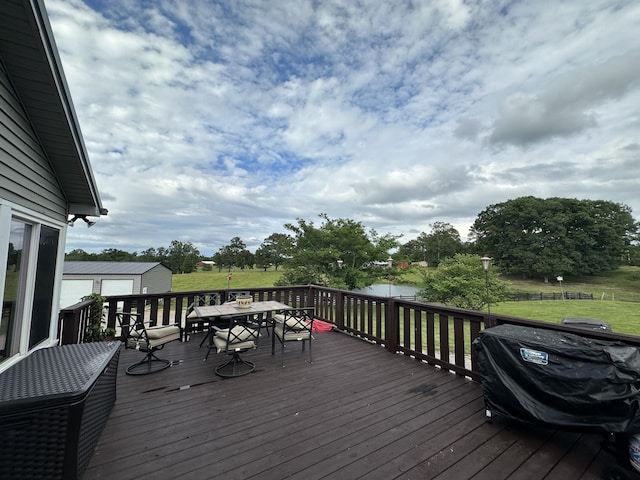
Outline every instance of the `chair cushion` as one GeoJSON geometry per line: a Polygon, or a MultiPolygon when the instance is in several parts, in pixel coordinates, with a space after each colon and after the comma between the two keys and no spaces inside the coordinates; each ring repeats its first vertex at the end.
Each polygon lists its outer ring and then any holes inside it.
{"type": "Polygon", "coordinates": [[[288,330],[285,335],[284,330],[283,323],[277,323],[274,328],[274,332],[280,339],[284,339],[284,341],[305,340],[310,339],[311,335],[310,329],[308,327],[303,330],[288,330]]]}
{"type": "Polygon", "coordinates": [[[146,328],[148,339],[158,339],[180,333],[180,328],[176,325],[168,325],[166,326],[154,326],[146,328]]]}
{"type": "Polygon", "coordinates": [[[215,336],[226,341],[228,337],[231,342],[238,342],[246,340],[250,338],[254,338],[257,336],[257,332],[255,330],[237,325],[231,329],[231,335],[229,335],[229,330],[225,329],[216,331],[215,336]]]}
{"type": "MultiPolygon", "coordinates": [[[[146,329],[150,349],[180,338],[180,328],[176,325],[169,325],[167,326],[161,326],[147,327],[146,329]]],[[[143,339],[142,332],[135,330],[131,330],[127,342],[127,346],[130,348],[138,348],[145,351],[147,346],[143,339]]]]}
{"type": "Polygon", "coordinates": [[[147,335],[149,339],[149,343],[152,348],[169,342],[181,338],[180,329],[177,325],[171,325],[169,326],[163,326],[151,327],[147,328],[147,335]]]}
{"type": "MultiPolygon", "coordinates": [[[[237,351],[253,349],[257,346],[254,341],[250,340],[250,341],[231,343],[229,346],[229,351],[237,351]]],[[[214,343],[216,347],[218,354],[223,352],[227,349],[227,345],[226,336],[224,339],[216,335],[214,338],[214,343]]]]}
{"type": "Polygon", "coordinates": [[[299,330],[305,330],[309,328],[309,326],[305,319],[304,321],[298,317],[286,316],[282,314],[277,314],[273,317],[279,324],[285,323],[290,329],[299,330]]]}

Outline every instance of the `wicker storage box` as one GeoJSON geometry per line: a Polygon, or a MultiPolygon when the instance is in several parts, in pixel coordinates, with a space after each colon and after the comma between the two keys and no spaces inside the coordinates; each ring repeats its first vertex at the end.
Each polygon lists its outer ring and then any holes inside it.
{"type": "Polygon", "coordinates": [[[116,393],[116,378],[120,347],[120,342],[99,342],[76,345],[65,345],[38,350],[0,374],[0,479],[80,479],[87,465],[115,401],[116,393]]]}

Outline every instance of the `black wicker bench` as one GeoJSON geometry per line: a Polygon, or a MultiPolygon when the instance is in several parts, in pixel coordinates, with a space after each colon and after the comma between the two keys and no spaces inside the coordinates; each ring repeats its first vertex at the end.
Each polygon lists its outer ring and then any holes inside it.
{"type": "Polygon", "coordinates": [[[74,345],[64,345],[38,350],[0,374],[0,479],[80,479],[88,463],[116,399],[116,378],[120,347],[120,342],[99,342],[74,345]]]}

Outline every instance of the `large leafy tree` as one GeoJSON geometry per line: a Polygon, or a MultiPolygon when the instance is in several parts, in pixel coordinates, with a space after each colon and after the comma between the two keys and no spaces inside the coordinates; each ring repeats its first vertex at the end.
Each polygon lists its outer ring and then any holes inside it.
{"type": "Polygon", "coordinates": [[[256,251],[255,256],[256,265],[261,268],[267,269],[266,268],[273,265],[277,271],[279,266],[288,258],[293,247],[293,239],[290,235],[279,233],[273,233],[263,241],[256,251]]]}
{"type": "Polygon", "coordinates": [[[416,239],[411,240],[400,246],[398,256],[404,259],[412,262],[425,261],[431,266],[437,266],[442,259],[450,257],[462,251],[463,247],[459,232],[451,224],[444,222],[435,222],[430,225],[432,231],[428,234],[424,232],[420,233],[416,239]]]}
{"type": "Polygon", "coordinates": [[[349,219],[331,219],[325,214],[321,214],[323,225],[317,226],[312,222],[299,218],[296,224],[286,224],[285,228],[293,233],[294,244],[290,257],[285,263],[287,270],[278,284],[305,284],[309,283],[330,285],[337,288],[350,288],[363,287],[373,283],[379,272],[368,267],[373,261],[386,261],[389,250],[397,245],[397,237],[389,235],[380,236],[373,229],[367,233],[362,223],[349,219]]]}
{"type": "Polygon", "coordinates": [[[427,237],[425,232],[421,232],[417,238],[410,240],[399,246],[399,248],[396,257],[399,259],[410,262],[416,262],[427,261],[427,248],[426,241],[427,237]]]}
{"type": "Polygon", "coordinates": [[[247,250],[246,244],[244,242],[240,237],[233,237],[230,242],[230,244],[222,246],[213,256],[213,260],[217,263],[219,269],[236,267],[243,268],[247,267],[251,268],[253,266],[254,258],[253,254],[247,250]]]}
{"type": "Polygon", "coordinates": [[[554,277],[560,275],[591,275],[614,269],[619,265],[638,227],[633,218],[629,206],[601,200],[583,200],[560,198],[542,199],[528,196],[489,206],[479,214],[472,227],[472,234],[475,238],[478,251],[490,253],[504,272],[533,276],[554,277]]]}
{"type": "Polygon", "coordinates": [[[435,222],[430,225],[431,231],[424,240],[428,263],[433,266],[438,266],[443,259],[451,257],[460,252],[463,248],[459,232],[451,224],[444,222],[435,222]]]}
{"type": "Polygon", "coordinates": [[[476,310],[481,310],[488,302],[495,303],[505,300],[508,294],[508,285],[499,279],[496,269],[490,268],[485,274],[479,256],[468,254],[458,254],[443,260],[436,270],[426,270],[422,272],[424,288],[417,294],[431,302],[440,303],[451,306],[476,310]]]}
{"type": "Polygon", "coordinates": [[[192,243],[173,240],[170,245],[166,253],[166,258],[164,262],[172,271],[174,273],[190,273],[196,270],[196,265],[200,258],[200,253],[192,243]]]}

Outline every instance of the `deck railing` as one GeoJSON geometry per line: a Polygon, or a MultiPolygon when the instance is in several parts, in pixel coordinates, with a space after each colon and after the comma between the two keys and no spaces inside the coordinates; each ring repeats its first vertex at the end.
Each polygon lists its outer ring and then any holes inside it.
{"type": "MultiPolygon", "coordinates": [[[[574,332],[570,327],[551,323],[506,316],[494,315],[489,316],[483,312],[461,309],[400,298],[375,296],[316,286],[289,286],[243,289],[251,291],[255,301],[274,300],[296,307],[315,307],[316,317],[333,324],[340,330],[382,346],[391,352],[403,354],[476,380],[480,380],[475,353],[471,345],[482,329],[505,323],[574,332]]],[[[223,302],[226,297],[228,290],[212,290],[143,295],[109,296],[105,304],[109,306],[105,326],[115,328],[117,311],[141,313],[153,325],[166,325],[175,323],[185,326],[186,311],[196,295],[217,294],[223,302]]],[[[61,343],[77,343],[82,341],[88,313],[92,299],[61,311],[61,343]]],[[[583,335],[610,340],[619,340],[640,347],[640,337],[610,333],[585,331],[583,335]]]]}
{"type": "Polygon", "coordinates": [[[89,299],[60,310],[59,317],[58,334],[61,344],[69,344],[84,343],[88,325],[91,321],[91,306],[95,303],[95,299],[89,299]]]}

